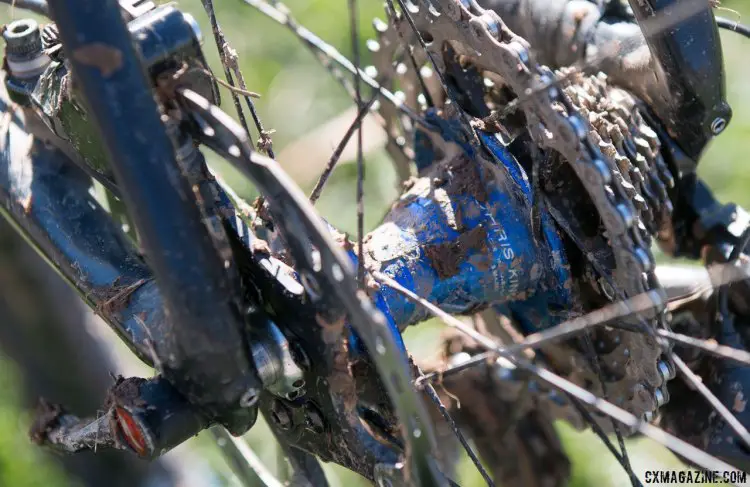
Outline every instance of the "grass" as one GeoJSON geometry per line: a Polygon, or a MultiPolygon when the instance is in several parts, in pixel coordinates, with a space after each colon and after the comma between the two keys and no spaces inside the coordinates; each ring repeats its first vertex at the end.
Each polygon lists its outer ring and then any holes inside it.
{"type": "MultiPolygon", "coordinates": [[[[274,142],[277,152],[352,105],[345,94],[310,54],[284,29],[243,4],[240,0],[216,0],[219,18],[233,46],[238,50],[249,89],[263,94],[257,106],[267,128],[275,129],[274,142]]],[[[750,134],[750,64],[745,61],[750,42],[725,31],[723,38],[727,72],[729,100],[734,109],[734,119],[720,139],[711,146],[700,166],[700,173],[724,201],[733,201],[750,209],[750,175],[746,141],[750,134]]],[[[0,430],[0,486],[24,487],[29,486],[68,487],[72,485],[61,473],[58,467],[40,454],[25,438],[28,415],[20,410],[16,394],[18,383],[12,365],[2,361],[0,368],[0,430]]],[[[573,464],[573,487],[628,485],[626,476],[592,434],[576,432],[561,424],[559,429],[573,464]]],[[[337,47],[346,55],[350,52],[346,20],[346,2],[342,0],[290,0],[287,4],[303,24],[337,47]]],[[[355,229],[354,212],[339,209],[353,207],[356,170],[353,164],[343,164],[336,170],[317,207],[334,225],[351,232],[355,229]]],[[[376,224],[396,194],[394,173],[382,152],[376,152],[367,158],[366,205],[366,225],[370,228],[376,224]]],[[[636,472],[651,468],[676,468],[679,464],[672,454],[646,440],[628,441],[636,472]]],[[[247,436],[266,464],[277,465],[276,450],[269,447],[268,428],[261,424],[247,436]]],[[[436,324],[429,323],[409,332],[408,341],[420,345],[424,354],[433,349],[436,324]]],[[[361,21],[360,32],[370,34],[369,18],[382,15],[381,2],[360,2],[361,21]]],[[[195,15],[207,36],[211,32],[198,0],[179,0],[180,6],[195,15]]],[[[361,485],[355,475],[327,466],[336,473],[332,485],[350,486],[361,485]]],[[[302,165],[321,164],[320,160],[282,161],[294,178],[302,165]]],[[[741,0],[727,0],[722,4],[750,17],[750,4],[741,0]]],[[[204,44],[210,65],[218,67],[218,55],[211,39],[204,44]]],[[[462,486],[483,485],[464,464],[462,486]]],[[[230,95],[223,91],[224,108],[231,113],[230,95]]],[[[9,9],[1,7],[0,21],[9,21],[9,9]]],[[[240,192],[251,197],[255,191],[248,187],[238,187],[240,192]]],[[[363,47],[364,63],[369,55],[363,47]]],[[[230,170],[226,176],[234,179],[230,170]]]]}
{"type": "Polygon", "coordinates": [[[26,434],[30,418],[29,413],[21,409],[18,396],[12,392],[18,390],[18,372],[10,361],[5,360],[0,363],[0,393],[0,486],[29,487],[73,487],[73,484],[66,479],[57,465],[53,462],[48,461],[39,449],[31,445],[26,434]]]}

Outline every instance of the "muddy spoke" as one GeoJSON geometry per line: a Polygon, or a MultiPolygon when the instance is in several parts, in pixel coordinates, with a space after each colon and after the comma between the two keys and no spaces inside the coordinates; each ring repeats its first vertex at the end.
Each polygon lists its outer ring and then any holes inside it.
{"type": "Polygon", "coordinates": [[[714,341],[704,340],[666,330],[657,330],[656,334],[675,343],[696,348],[714,355],[718,357],[733,361],[745,365],[750,365],[750,354],[746,351],[719,344],[714,341]]]}
{"type": "Polygon", "coordinates": [[[251,96],[248,92],[240,66],[236,51],[230,46],[218,22],[212,0],[201,0],[209,17],[215,41],[220,57],[226,79],[230,87],[231,96],[241,124],[246,133],[250,133],[246,118],[239,99],[239,94],[242,94],[258,132],[260,149],[268,154],[270,158],[275,158],[270,137],[270,132],[266,131],[258,114],[251,96]],[[235,85],[234,76],[236,76],[239,86],[237,91],[235,85]]]}
{"type": "Polygon", "coordinates": [[[309,198],[312,204],[316,203],[320,196],[324,187],[334,170],[345,148],[348,144],[351,138],[358,129],[362,121],[369,111],[379,95],[376,93],[361,107],[355,119],[350,125],[341,140],[336,147],[311,193],[309,198]]]}
{"type": "MultiPolygon", "coordinates": [[[[640,484],[632,468],[624,441],[620,425],[614,419],[610,418],[620,450],[620,456],[617,457],[620,464],[628,475],[634,487],[640,484]]],[[[584,343],[587,354],[594,368],[600,383],[604,400],[609,401],[608,387],[601,368],[600,360],[594,348],[593,342],[589,331],[587,331],[584,337],[584,343]]],[[[599,435],[608,447],[612,444],[606,436],[599,435]]]]}
{"type": "Polygon", "coordinates": [[[266,487],[282,487],[284,484],[273,476],[253,450],[242,438],[237,438],[231,435],[223,428],[216,426],[209,430],[215,440],[225,454],[225,459],[236,476],[243,486],[248,487],[262,485],[266,487]]]}
{"type": "Polygon", "coordinates": [[[698,390],[714,409],[714,410],[720,414],[727,423],[750,449],[750,433],[736,418],[722,402],[703,384],[703,380],[692,371],[678,355],[672,353],[672,359],[680,372],[691,386],[698,390]]]}
{"type": "Polygon", "coordinates": [[[317,55],[321,55],[334,62],[343,69],[353,75],[358,73],[361,81],[378,92],[383,100],[390,103],[413,121],[429,131],[431,127],[423,118],[417,114],[395,95],[383,87],[361,69],[356,68],[354,64],[333,47],[306,29],[293,22],[289,15],[263,0],[242,0],[247,4],[289,29],[309,48],[317,55]]]}
{"type": "Polygon", "coordinates": [[[699,466],[709,470],[718,470],[738,472],[735,468],[686,442],[644,421],[575,384],[546,369],[537,366],[520,356],[511,354],[510,349],[504,349],[493,339],[482,334],[471,328],[433,304],[416,295],[386,275],[380,272],[374,272],[373,276],[380,283],[388,286],[426,309],[432,314],[476,341],[479,345],[507,359],[517,366],[533,374],[554,387],[572,396],[587,405],[654,440],[699,466]]]}
{"type": "Polygon", "coordinates": [[[482,464],[478,457],[469,444],[465,437],[445,406],[440,399],[432,384],[426,383],[423,388],[430,399],[436,406],[456,437],[459,441],[476,468],[480,473],[488,486],[494,487],[495,484],[482,464]]]}
{"type": "MultiPolygon", "coordinates": [[[[363,247],[364,227],[364,183],[365,173],[362,149],[363,143],[363,139],[361,119],[359,117],[355,120],[357,135],[357,173],[356,196],[357,230],[357,278],[360,289],[364,289],[364,276],[365,272],[363,247]]],[[[354,58],[354,69],[353,79],[355,95],[355,101],[358,108],[362,106],[360,66],[360,58],[357,4],[356,0],[348,0],[351,42],[354,58]]]]}

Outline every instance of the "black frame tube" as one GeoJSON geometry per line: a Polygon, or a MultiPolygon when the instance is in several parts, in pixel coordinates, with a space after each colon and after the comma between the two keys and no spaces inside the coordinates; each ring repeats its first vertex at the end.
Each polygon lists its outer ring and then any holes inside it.
{"type": "Polygon", "coordinates": [[[160,340],[166,329],[161,296],[148,268],[135,247],[109,215],[88,192],[90,183],[87,176],[64,154],[36,140],[29,151],[29,125],[33,119],[22,122],[20,114],[11,106],[4,89],[0,89],[0,113],[7,113],[11,121],[0,133],[3,144],[0,154],[0,212],[68,283],[74,287],[89,306],[96,311],[125,342],[138,357],[153,366],[153,359],[149,341],[159,351],[160,340]]]}
{"type": "Polygon", "coordinates": [[[107,147],[110,163],[130,216],[138,230],[149,263],[163,296],[168,318],[163,342],[168,354],[159,358],[164,373],[189,400],[207,411],[234,433],[242,432],[251,426],[258,412],[240,407],[248,392],[260,391],[261,387],[251,362],[242,329],[243,321],[226,274],[201,215],[200,209],[191,188],[178,167],[173,144],[166,130],[148,78],[138,56],[116,0],[52,0],[48,5],[58,26],[61,40],[91,117],[107,147]]]}

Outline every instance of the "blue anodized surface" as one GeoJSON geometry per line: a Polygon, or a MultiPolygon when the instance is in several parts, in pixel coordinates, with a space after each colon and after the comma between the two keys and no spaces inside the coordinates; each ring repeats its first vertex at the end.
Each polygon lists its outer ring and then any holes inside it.
{"type": "MultiPolygon", "coordinates": [[[[428,120],[439,126],[445,139],[457,143],[476,170],[477,183],[486,190],[478,198],[475,190],[460,185],[448,193],[450,208],[437,200],[431,192],[415,194],[393,209],[381,226],[372,233],[368,250],[382,265],[381,270],[409,289],[451,313],[467,313],[487,305],[505,305],[528,332],[554,325],[565,316],[557,311],[569,309],[572,297],[570,275],[560,236],[550,216],[542,209],[540,213],[541,230],[535,238],[532,231],[531,214],[534,194],[525,170],[494,135],[479,132],[481,144],[461,132],[461,124],[428,113],[428,120]],[[456,272],[451,275],[441,273],[425,249],[432,246],[454,242],[480,227],[485,231],[485,245],[466,250],[456,272]],[[479,162],[478,151],[491,152],[483,158],[492,164],[479,162]],[[458,230],[450,215],[461,215],[458,230]]],[[[374,296],[378,306],[400,329],[429,317],[424,309],[386,286],[382,286],[374,296]]],[[[421,175],[429,171],[428,161],[436,155],[428,145],[416,143],[416,153],[421,175]]]]}

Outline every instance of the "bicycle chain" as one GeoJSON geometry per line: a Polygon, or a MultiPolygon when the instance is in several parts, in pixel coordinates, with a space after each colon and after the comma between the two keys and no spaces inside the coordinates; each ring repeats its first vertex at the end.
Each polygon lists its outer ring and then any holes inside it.
{"type": "MultiPolygon", "coordinates": [[[[623,90],[608,86],[604,75],[586,76],[579,73],[572,75],[564,68],[556,74],[569,80],[562,90],[575,108],[591,125],[590,136],[605,156],[613,179],[618,181],[626,195],[633,201],[638,214],[634,224],[647,250],[653,235],[657,234],[670,223],[672,207],[666,190],[673,181],[659,152],[660,144],[656,133],[645,123],[634,98],[623,90]]],[[[611,379],[607,385],[614,401],[626,396],[631,412],[644,412],[649,420],[655,410],[666,403],[669,397],[665,383],[675,374],[669,361],[661,360],[662,351],[652,338],[642,334],[605,327],[596,330],[592,333],[600,366],[611,379]],[[659,374],[655,381],[648,378],[649,371],[640,367],[654,364],[659,374]]],[[[581,377],[575,382],[597,384],[599,380],[594,370],[585,368],[580,371],[581,377]]],[[[657,314],[649,325],[661,326],[661,315],[657,314]]],[[[609,299],[617,299],[609,289],[609,299]]]]}
{"type": "MultiPolygon", "coordinates": [[[[668,223],[671,210],[667,189],[673,182],[668,168],[661,156],[659,139],[640,114],[637,102],[627,92],[609,87],[604,76],[591,77],[571,72],[569,67],[554,74],[549,68],[533,64],[527,42],[509,30],[497,14],[467,0],[434,0],[429,4],[422,2],[408,4],[409,12],[438,71],[446,73],[443,48],[448,44],[464,66],[467,60],[479,72],[496,75],[519,97],[516,101],[526,118],[526,127],[535,142],[542,148],[558,152],[570,165],[588,193],[604,225],[606,238],[614,254],[615,265],[613,276],[609,275],[605,264],[594,260],[590,263],[600,275],[603,293],[611,300],[622,299],[660,288],[654,272],[655,262],[649,248],[651,237],[668,223]]],[[[666,382],[674,376],[674,368],[653,336],[605,328],[609,346],[596,347],[601,367],[613,373],[607,376],[610,399],[651,420],[656,409],[668,400],[666,382]]],[[[376,21],[377,41],[371,44],[379,74],[399,79],[405,99],[414,102],[418,78],[415,73],[393,57],[404,55],[403,40],[415,46],[417,39],[408,22],[400,15],[391,15],[389,24],[376,21]]],[[[649,313],[625,320],[631,324],[646,324],[652,328],[666,326],[662,303],[649,313]]],[[[581,370],[581,360],[571,356],[571,361],[582,374],[574,379],[579,383],[597,384],[599,379],[592,369],[581,370]]],[[[436,80],[428,77],[425,82],[432,95],[436,80]]],[[[414,135],[407,126],[402,128],[404,138],[414,135]]],[[[417,64],[427,59],[415,49],[417,64]]],[[[595,258],[583,249],[590,261],[595,258]]]]}

